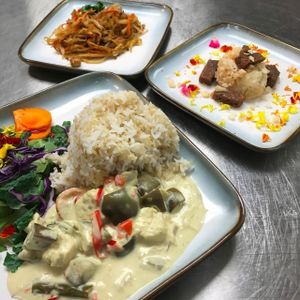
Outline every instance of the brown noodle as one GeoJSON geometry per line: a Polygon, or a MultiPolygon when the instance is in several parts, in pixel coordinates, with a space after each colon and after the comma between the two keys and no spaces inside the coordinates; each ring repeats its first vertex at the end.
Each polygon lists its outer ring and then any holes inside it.
{"type": "Polygon", "coordinates": [[[116,57],[127,50],[131,50],[134,45],[141,45],[141,36],[144,31],[144,25],[142,25],[135,14],[126,14],[118,4],[114,4],[96,13],[92,9],[84,13],[81,9],[72,11],[71,18],[54,30],[51,36],[46,38],[46,42],[65,58],[68,59],[73,67],[79,67],[81,62],[92,63],[100,63],[104,61],[108,58],[116,57]]]}

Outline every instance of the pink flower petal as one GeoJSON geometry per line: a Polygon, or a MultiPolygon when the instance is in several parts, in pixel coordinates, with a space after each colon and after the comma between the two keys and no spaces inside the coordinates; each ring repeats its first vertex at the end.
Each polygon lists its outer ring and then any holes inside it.
{"type": "Polygon", "coordinates": [[[185,85],[187,84],[182,84],[181,87],[181,91],[183,94],[184,95],[188,97],[190,96],[190,89],[185,85]]]}
{"type": "Polygon", "coordinates": [[[220,43],[218,39],[216,38],[215,38],[211,40],[209,44],[209,47],[214,48],[219,48],[220,47],[220,43]]]}

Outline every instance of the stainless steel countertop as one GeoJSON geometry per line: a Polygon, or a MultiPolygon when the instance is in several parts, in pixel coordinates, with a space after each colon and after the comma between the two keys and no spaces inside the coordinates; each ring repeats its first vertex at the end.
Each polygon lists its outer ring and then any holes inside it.
{"type": "MultiPolygon", "coordinates": [[[[246,211],[246,221],[239,233],[228,241],[209,257],[190,271],[156,299],[164,300],[173,299],[180,300],[199,299],[203,300],[226,299],[300,299],[300,135],[278,152],[264,154],[256,153],[241,146],[168,103],[149,88],[143,76],[130,82],[161,108],[224,173],[237,188],[245,201],[246,211]]],[[[223,21],[231,21],[246,25],[256,30],[280,39],[300,48],[300,0],[267,0],[263,1],[229,0],[192,0],[186,1],[174,0],[156,1],[152,2],[164,2],[174,9],[174,18],[167,38],[159,55],[173,48],[203,29],[215,23],[223,21]]],[[[0,106],[12,101],[41,90],[49,86],[73,77],[74,75],[57,71],[29,67],[18,59],[17,50],[25,38],[42,19],[59,1],[21,0],[1,0],[0,21],[0,106]]]]}

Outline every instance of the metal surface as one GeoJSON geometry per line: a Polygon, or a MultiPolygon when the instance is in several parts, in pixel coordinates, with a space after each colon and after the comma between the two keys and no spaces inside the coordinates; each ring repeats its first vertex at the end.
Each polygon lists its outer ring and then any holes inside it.
{"type": "MultiPolygon", "coordinates": [[[[203,262],[195,267],[156,299],[162,300],[218,299],[300,299],[300,149],[300,136],[296,137],[293,141],[277,152],[264,154],[254,152],[234,142],[173,106],[152,91],[142,76],[130,82],[166,112],[169,116],[214,163],[219,167],[238,189],[244,199],[247,213],[245,224],[239,233],[203,262]]],[[[264,33],[275,37],[300,48],[299,14],[300,6],[299,0],[238,1],[234,0],[192,0],[188,1],[168,0],[164,1],[174,9],[174,17],[169,34],[160,53],[170,50],[182,42],[208,26],[221,21],[230,21],[243,24],[264,33]]],[[[0,106],[75,75],[71,74],[30,67],[18,60],[17,51],[21,43],[38,23],[59,1],[18,0],[2,1],[0,13],[0,64],[1,68],[0,79],[0,106]]]]}

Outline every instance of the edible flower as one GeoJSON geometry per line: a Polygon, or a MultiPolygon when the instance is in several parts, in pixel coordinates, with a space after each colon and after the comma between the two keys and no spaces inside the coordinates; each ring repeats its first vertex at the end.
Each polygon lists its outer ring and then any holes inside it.
{"type": "Polygon", "coordinates": [[[184,83],[180,85],[181,89],[181,91],[185,96],[190,97],[195,97],[199,92],[199,87],[197,85],[191,84],[186,85],[185,83],[184,83]]]}
{"type": "Polygon", "coordinates": [[[300,74],[295,74],[292,78],[293,82],[295,82],[300,83],[300,74]]]}
{"type": "Polygon", "coordinates": [[[209,47],[214,48],[219,48],[220,47],[220,43],[218,39],[216,38],[215,38],[211,40],[209,44],[209,47]]]}
{"type": "Polygon", "coordinates": [[[221,103],[219,111],[220,110],[221,111],[226,110],[230,110],[231,109],[231,105],[227,104],[221,103]]]}
{"type": "Polygon", "coordinates": [[[300,92],[298,91],[299,92],[294,92],[292,97],[290,99],[292,104],[296,104],[298,100],[299,102],[300,100],[300,92]]]}
{"type": "Polygon", "coordinates": [[[14,148],[16,147],[10,144],[4,144],[0,149],[0,159],[2,159],[2,160],[6,158],[7,154],[7,151],[12,149],[16,149],[14,148]]]}
{"type": "Polygon", "coordinates": [[[284,91],[292,91],[292,90],[287,84],[284,88],[284,91]]]}
{"type": "Polygon", "coordinates": [[[206,109],[210,112],[213,112],[214,110],[214,106],[211,104],[207,104],[209,105],[205,105],[201,106],[200,111],[201,112],[205,109],[206,109]]]}
{"type": "Polygon", "coordinates": [[[270,136],[267,134],[263,133],[262,136],[262,141],[263,143],[267,142],[271,140],[270,136]]]}
{"type": "Polygon", "coordinates": [[[260,53],[264,58],[268,58],[267,57],[269,53],[268,50],[262,49],[257,49],[256,52],[260,53]]]}
{"type": "Polygon", "coordinates": [[[200,55],[196,54],[198,55],[196,55],[192,58],[190,60],[190,64],[192,65],[205,64],[205,60],[200,57],[200,55]]]}
{"type": "Polygon", "coordinates": [[[224,120],[220,120],[217,124],[222,127],[225,127],[226,123],[224,120]]]}
{"type": "Polygon", "coordinates": [[[232,50],[232,46],[223,45],[220,49],[221,51],[225,53],[232,50]]]}
{"type": "Polygon", "coordinates": [[[258,113],[256,117],[256,127],[259,128],[260,128],[266,124],[266,121],[265,112],[261,111],[259,112],[258,113]]]}
{"type": "Polygon", "coordinates": [[[295,105],[289,105],[287,111],[288,113],[293,114],[297,114],[298,112],[298,107],[295,105]]]}
{"type": "Polygon", "coordinates": [[[296,67],[292,65],[288,67],[287,72],[292,74],[296,74],[298,71],[296,67]]]}
{"type": "Polygon", "coordinates": [[[6,126],[1,128],[0,131],[3,135],[8,136],[15,136],[16,134],[15,126],[13,125],[9,125],[11,126],[6,126]]]}

